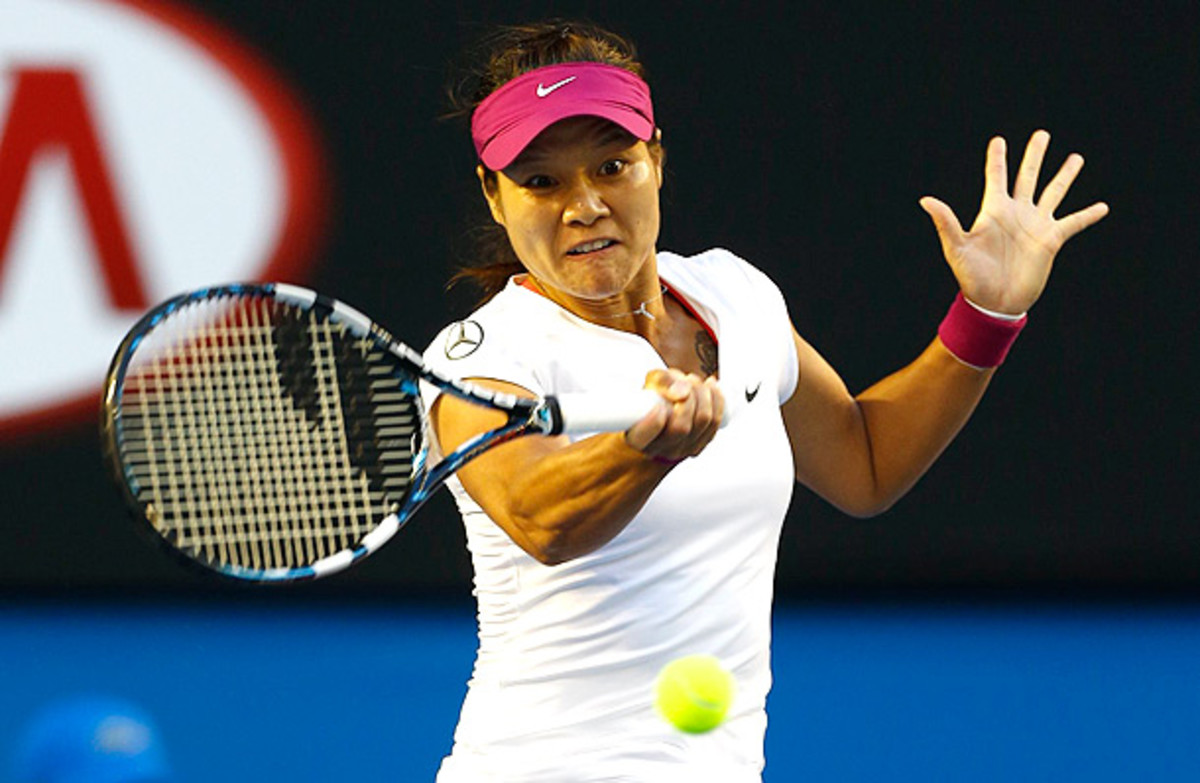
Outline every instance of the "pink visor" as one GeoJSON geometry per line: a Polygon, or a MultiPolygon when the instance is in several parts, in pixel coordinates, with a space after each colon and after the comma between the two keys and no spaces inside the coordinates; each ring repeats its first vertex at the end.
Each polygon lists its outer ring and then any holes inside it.
{"type": "Polygon", "coordinates": [[[477,153],[487,168],[497,171],[509,166],[539,133],[561,119],[577,116],[596,116],[613,122],[643,141],[650,140],[655,126],[649,87],[641,78],[623,68],[595,62],[572,62],[538,68],[509,81],[487,97],[474,111],[471,122],[473,139],[477,153]]]}

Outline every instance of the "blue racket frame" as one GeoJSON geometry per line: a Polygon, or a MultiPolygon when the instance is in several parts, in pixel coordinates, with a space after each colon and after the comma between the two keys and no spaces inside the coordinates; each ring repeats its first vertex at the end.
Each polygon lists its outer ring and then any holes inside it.
{"type": "Polygon", "coordinates": [[[342,571],[373,553],[394,536],[451,475],[482,452],[501,443],[529,434],[555,435],[562,431],[563,424],[557,401],[552,397],[532,399],[494,391],[446,376],[426,366],[420,355],[360,312],[339,301],[298,286],[279,283],[240,283],[205,288],[173,297],[148,312],[131,329],[115,353],[104,387],[101,418],[101,437],[106,457],[128,506],[155,534],[155,539],[189,562],[238,581],[270,583],[310,580],[342,571]],[[398,360],[394,374],[403,392],[413,396],[420,421],[420,447],[412,452],[412,480],[398,508],[383,519],[355,545],[307,565],[282,568],[254,569],[242,566],[201,561],[177,549],[149,523],[143,503],[138,499],[141,488],[131,467],[121,458],[125,435],[120,401],[130,360],[148,334],[177,310],[204,300],[231,296],[275,299],[304,310],[313,310],[346,327],[358,337],[367,337],[398,360]],[[467,401],[504,412],[508,418],[505,424],[471,438],[431,467],[428,463],[430,452],[429,424],[420,393],[421,380],[467,401]]]}

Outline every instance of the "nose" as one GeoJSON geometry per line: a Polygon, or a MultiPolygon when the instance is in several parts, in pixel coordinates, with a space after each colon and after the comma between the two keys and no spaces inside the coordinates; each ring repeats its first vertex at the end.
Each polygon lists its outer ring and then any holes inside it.
{"type": "Polygon", "coordinates": [[[568,192],[568,198],[563,213],[563,223],[590,226],[597,220],[603,217],[609,216],[611,212],[600,191],[589,179],[583,178],[576,182],[575,186],[568,192]]]}

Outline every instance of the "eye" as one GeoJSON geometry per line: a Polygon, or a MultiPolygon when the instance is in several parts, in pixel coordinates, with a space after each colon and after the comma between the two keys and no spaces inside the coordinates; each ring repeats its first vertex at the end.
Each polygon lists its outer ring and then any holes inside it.
{"type": "Polygon", "coordinates": [[[627,166],[627,161],[618,158],[605,161],[601,166],[599,170],[600,174],[604,176],[614,176],[621,173],[627,166]]]}
{"type": "Polygon", "coordinates": [[[552,178],[543,174],[535,174],[526,178],[522,183],[523,188],[538,190],[545,189],[553,186],[554,182],[552,178]]]}

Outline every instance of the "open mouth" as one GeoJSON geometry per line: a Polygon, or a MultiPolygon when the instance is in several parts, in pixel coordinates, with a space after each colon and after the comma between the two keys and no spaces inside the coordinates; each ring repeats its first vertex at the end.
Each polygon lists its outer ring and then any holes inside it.
{"type": "Polygon", "coordinates": [[[616,240],[610,239],[601,239],[583,243],[576,246],[567,251],[567,255],[577,256],[600,251],[613,246],[617,244],[616,240]]]}

